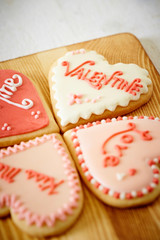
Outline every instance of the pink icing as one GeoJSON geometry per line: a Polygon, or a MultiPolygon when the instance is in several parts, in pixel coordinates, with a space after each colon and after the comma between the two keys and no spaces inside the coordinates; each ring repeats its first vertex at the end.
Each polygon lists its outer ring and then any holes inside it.
{"type": "Polygon", "coordinates": [[[58,140],[55,134],[50,135],[45,135],[41,138],[37,138],[13,147],[9,147],[0,151],[0,172],[1,176],[0,183],[0,207],[2,208],[6,206],[11,208],[17,214],[19,219],[25,219],[29,225],[34,224],[40,227],[44,224],[48,226],[54,226],[56,219],[64,221],[67,217],[67,215],[73,215],[73,208],[76,208],[78,204],[80,187],[77,173],[71,164],[70,159],[63,146],[60,140],[58,140]],[[12,177],[10,183],[6,180],[6,175],[11,176],[11,171],[9,175],[9,170],[14,168],[14,171],[19,168],[19,172],[12,177]],[[5,174],[3,170],[5,165],[10,166],[5,174]]]}
{"type": "Polygon", "coordinates": [[[35,131],[39,129],[43,128],[49,124],[49,120],[45,110],[41,101],[35,88],[29,79],[21,73],[13,70],[0,70],[0,128],[0,138],[12,136],[31,132],[35,131]],[[40,113],[32,117],[32,112],[40,113]],[[7,123],[8,127],[3,126],[7,123]]]}
{"type": "Polygon", "coordinates": [[[130,199],[137,196],[141,197],[154,189],[157,185],[159,181],[159,169],[155,166],[160,160],[159,156],[160,156],[159,144],[160,138],[160,121],[153,120],[140,117],[140,119],[133,119],[133,117],[129,117],[128,119],[126,118],[121,122],[122,118],[102,120],[101,122],[91,123],[87,125],[78,127],[72,131],[72,137],[79,161],[83,171],[89,181],[99,187],[106,194],[108,194],[117,198],[125,198],[130,199]],[[121,143],[125,140],[125,143],[121,143]],[[129,127],[127,127],[129,123],[129,127]]]}

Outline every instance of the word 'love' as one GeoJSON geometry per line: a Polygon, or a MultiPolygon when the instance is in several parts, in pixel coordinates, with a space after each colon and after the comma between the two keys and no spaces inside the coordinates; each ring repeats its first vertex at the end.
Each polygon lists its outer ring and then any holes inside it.
{"type": "Polygon", "coordinates": [[[103,161],[103,166],[105,167],[109,166],[113,167],[118,165],[120,162],[120,157],[122,157],[122,151],[127,149],[129,147],[126,145],[118,145],[118,144],[114,146],[118,153],[118,156],[112,155],[106,155],[107,154],[106,146],[110,140],[117,136],[117,135],[124,134],[124,135],[121,136],[121,142],[125,144],[131,144],[134,140],[133,136],[130,134],[126,134],[128,132],[133,131],[139,134],[142,140],[146,141],[150,141],[152,140],[152,136],[150,135],[148,130],[144,131],[141,131],[137,129],[135,123],[133,123],[129,122],[128,124],[129,128],[125,130],[118,132],[115,133],[107,138],[104,142],[102,146],[102,154],[107,156],[105,156],[105,157],[103,161]]]}

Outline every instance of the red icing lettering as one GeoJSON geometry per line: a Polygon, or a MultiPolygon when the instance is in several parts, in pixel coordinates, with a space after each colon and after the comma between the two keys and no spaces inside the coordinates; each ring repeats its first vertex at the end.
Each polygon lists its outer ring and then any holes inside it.
{"type": "Polygon", "coordinates": [[[135,129],[136,132],[139,133],[142,139],[148,141],[152,140],[152,136],[150,135],[148,130],[146,131],[142,131],[135,129]]]}
{"type": "Polygon", "coordinates": [[[15,178],[14,180],[15,176],[22,170],[19,168],[17,168],[11,167],[5,164],[1,163],[0,164],[0,172],[3,172],[0,174],[0,178],[3,179],[9,183],[10,183],[14,182],[15,178]]]}
{"type": "Polygon", "coordinates": [[[132,130],[135,128],[135,124],[133,123],[128,123],[128,124],[130,128],[129,129],[118,132],[112,135],[108,138],[106,139],[102,146],[102,153],[105,154],[107,153],[105,149],[106,144],[114,137],[120,134],[131,131],[132,130]]]}
{"type": "Polygon", "coordinates": [[[93,61],[86,61],[75,68],[73,70],[69,71],[69,62],[67,61],[63,61],[62,64],[62,66],[66,66],[66,69],[65,76],[67,76],[74,73],[76,71],[83,66],[87,64],[91,65],[95,65],[95,62],[93,61]]]}
{"type": "Polygon", "coordinates": [[[111,87],[114,87],[117,82],[120,82],[117,87],[117,89],[120,89],[121,86],[125,80],[121,78],[115,78],[113,84],[112,82],[111,87]]]}
{"type": "Polygon", "coordinates": [[[140,85],[141,79],[138,78],[133,80],[130,84],[124,79],[117,76],[119,76],[123,75],[123,72],[121,71],[115,71],[107,80],[107,75],[102,72],[96,72],[98,71],[93,72],[91,76],[87,76],[91,73],[91,69],[86,69],[83,67],[82,69],[82,66],[84,66],[88,64],[91,65],[95,65],[95,62],[90,60],[84,62],[72,70],[70,72],[69,68],[70,64],[68,61],[64,61],[62,62],[62,66],[66,66],[66,71],[64,75],[72,77],[77,75],[77,78],[83,80],[87,81],[92,87],[98,90],[100,90],[101,89],[103,85],[107,85],[112,81],[111,87],[115,87],[118,89],[123,90],[126,92],[135,96],[140,90],[143,86],[141,83],[140,85]]]}
{"type": "Polygon", "coordinates": [[[125,146],[115,145],[115,147],[118,151],[118,156],[121,157],[122,155],[122,150],[128,149],[127,148],[127,146],[125,146]]]}
{"type": "Polygon", "coordinates": [[[111,166],[113,167],[119,164],[119,158],[115,156],[106,156],[103,162],[103,165],[104,167],[111,166]]]}
{"type": "Polygon", "coordinates": [[[77,78],[80,79],[81,79],[82,76],[84,71],[84,68],[82,68],[74,72],[70,75],[72,77],[76,75],[77,75],[77,78]]]}
{"type": "Polygon", "coordinates": [[[133,140],[133,136],[128,134],[126,134],[121,137],[121,141],[124,143],[132,143],[134,139],[133,140]]]}
{"type": "Polygon", "coordinates": [[[86,78],[83,77],[83,80],[87,80],[85,81],[89,82],[90,85],[95,88],[99,90],[102,86],[101,82],[103,77],[104,76],[101,77],[100,75],[104,74],[101,72],[94,72],[92,76],[89,78],[84,77],[86,78]]]}
{"type": "Polygon", "coordinates": [[[126,87],[125,91],[133,95],[135,95],[137,94],[135,93],[141,91],[138,89],[143,87],[143,85],[139,84],[141,81],[141,79],[134,79],[132,83],[127,87],[126,87]],[[135,90],[136,92],[134,92],[135,90]]]}
{"type": "Polygon", "coordinates": [[[87,79],[88,74],[92,71],[90,70],[91,69],[87,70],[87,72],[83,75],[81,79],[83,80],[87,79]]]}
{"type": "MultiPolygon", "coordinates": [[[[133,131],[139,134],[142,140],[147,141],[148,141],[152,140],[152,136],[150,135],[148,130],[146,131],[141,131],[137,129],[135,124],[130,122],[128,124],[129,128],[125,130],[118,132],[115,133],[107,138],[102,145],[102,154],[105,155],[107,154],[106,147],[107,143],[113,138],[118,135],[128,132],[133,131]]],[[[117,145],[116,143],[115,148],[118,152],[118,157],[111,155],[113,156],[108,156],[104,158],[104,167],[111,166],[116,166],[119,162],[119,158],[117,158],[122,156],[122,150],[126,150],[128,148],[127,146],[117,145]],[[112,164],[112,162],[115,163],[117,164],[112,164]]],[[[126,144],[126,143],[128,144],[132,143],[134,139],[132,135],[126,134],[125,134],[121,137],[121,141],[126,144]]],[[[135,174],[135,170],[132,169],[128,171],[130,175],[134,175],[135,174]]]]}
{"type": "Polygon", "coordinates": [[[63,183],[64,183],[64,180],[61,180],[57,182],[56,183],[55,178],[51,177],[48,176],[37,172],[32,170],[27,170],[25,171],[27,175],[27,179],[35,178],[36,183],[37,182],[41,182],[42,183],[37,186],[39,187],[41,191],[43,191],[47,189],[49,189],[48,194],[49,195],[58,193],[59,192],[55,191],[56,188],[63,183]]]}
{"type": "Polygon", "coordinates": [[[123,75],[123,72],[119,71],[115,71],[108,80],[105,78],[104,85],[106,85],[113,79],[115,79],[115,75],[119,75],[117,76],[123,75]]]}

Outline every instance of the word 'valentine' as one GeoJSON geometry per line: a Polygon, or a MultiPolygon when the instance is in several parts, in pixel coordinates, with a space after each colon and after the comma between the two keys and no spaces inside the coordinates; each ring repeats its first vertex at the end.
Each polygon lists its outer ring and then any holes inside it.
{"type": "Polygon", "coordinates": [[[137,78],[135,79],[130,83],[126,80],[118,76],[122,76],[124,72],[120,71],[115,71],[108,79],[107,76],[103,72],[99,72],[95,71],[94,73],[91,69],[85,69],[84,66],[87,65],[91,65],[89,66],[95,65],[95,62],[90,60],[84,62],[72,70],[68,69],[70,68],[70,64],[68,61],[64,61],[62,62],[62,66],[66,66],[66,70],[65,75],[66,76],[72,77],[77,76],[77,79],[83,80],[88,82],[92,87],[98,90],[100,90],[104,85],[108,85],[111,81],[111,85],[110,85],[112,88],[115,87],[120,90],[122,90],[126,92],[135,96],[140,90],[143,86],[141,83],[140,85],[141,79],[137,78]]]}

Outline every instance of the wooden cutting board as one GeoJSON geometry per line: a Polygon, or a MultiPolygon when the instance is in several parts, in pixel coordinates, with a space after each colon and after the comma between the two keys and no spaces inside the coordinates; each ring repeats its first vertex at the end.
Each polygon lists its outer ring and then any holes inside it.
{"type": "MultiPolygon", "coordinates": [[[[134,63],[148,70],[154,86],[154,90],[152,98],[148,103],[132,113],[133,116],[137,115],[160,116],[160,76],[137,38],[131,34],[127,33],[124,33],[76,44],[47,51],[16,59],[15,59],[0,63],[0,69],[12,69],[21,72],[38,83],[45,97],[46,103],[51,107],[49,91],[47,79],[48,73],[52,62],[63,55],[68,51],[83,48],[90,50],[95,50],[100,54],[104,55],[111,64],[118,62],[129,63],[134,63]]],[[[83,211],[78,220],[67,232],[60,236],[48,238],[46,239],[59,240],[129,240],[160,240],[160,197],[152,204],[142,207],[131,209],[119,209],[104,205],[83,185],[85,199],[83,211]]],[[[35,240],[39,238],[29,236],[20,231],[13,223],[9,217],[0,220],[0,240],[35,240]]]]}

